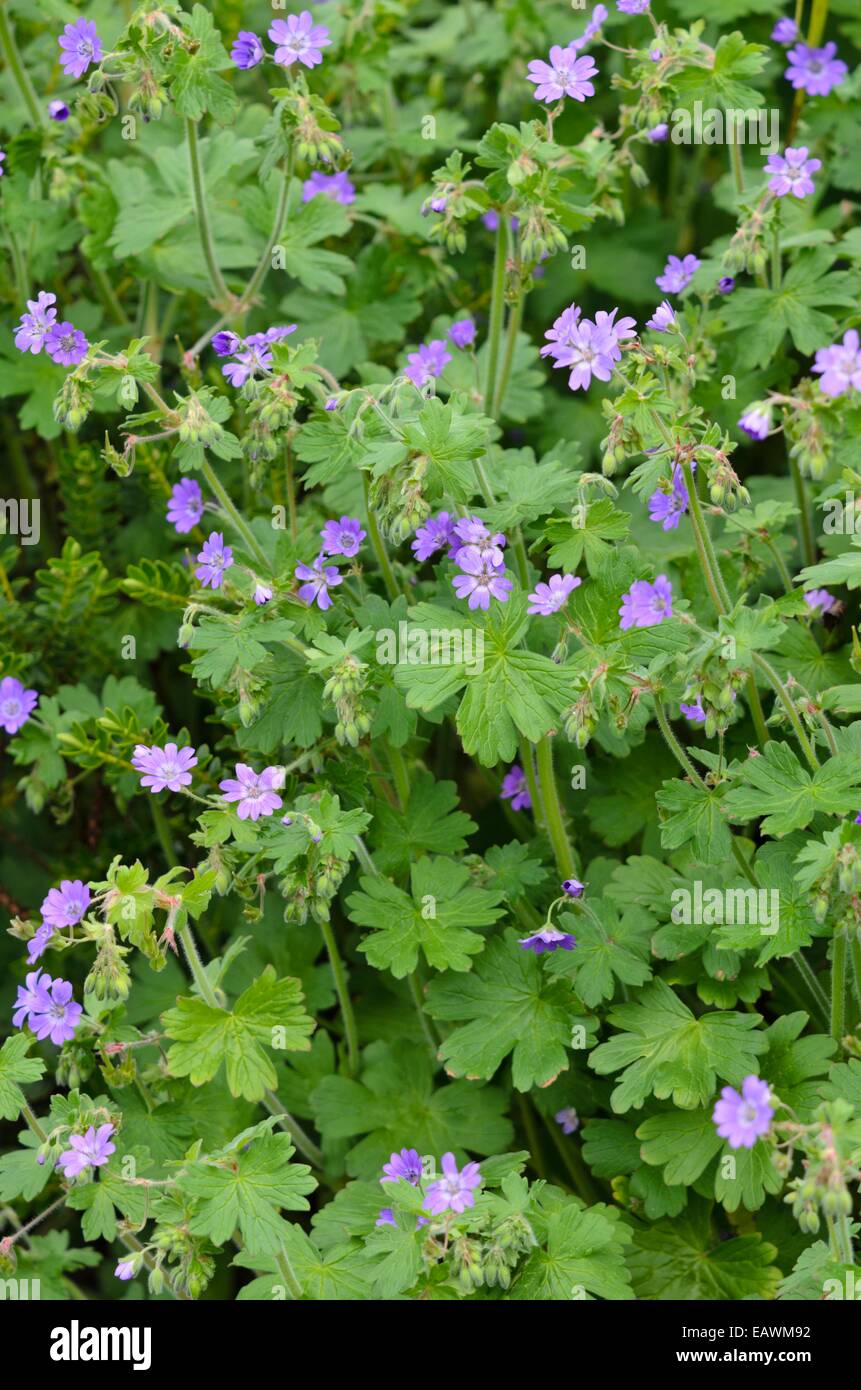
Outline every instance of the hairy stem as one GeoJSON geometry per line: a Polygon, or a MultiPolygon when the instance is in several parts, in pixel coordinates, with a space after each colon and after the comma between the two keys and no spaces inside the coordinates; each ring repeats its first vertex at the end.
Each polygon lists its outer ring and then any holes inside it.
{"type": "Polygon", "coordinates": [[[203,175],[196,122],[187,117],[185,124],[192,192],[201,246],[215,300],[221,305],[226,305],[231,296],[219,266],[212,233],[203,175]]]}
{"type": "Polygon", "coordinates": [[[488,332],[488,353],[484,394],[484,408],[491,413],[495,396],[497,373],[504,316],[505,279],[508,245],[508,225],[506,216],[500,214],[496,237],[489,325],[488,332]]]}
{"type": "Polygon", "coordinates": [[[845,1003],[846,985],[847,939],[844,931],[840,931],[834,936],[833,947],[831,982],[831,1036],[837,1043],[841,1042],[845,1032],[845,1003]]]}
{"type": "Polygon", "coordinates": [[[0,49],[34,126],[47,126],[48,122],[47,114],[37,97],[34,87],[17,46],[13,28],[8,17],[5,4],[0,3],[0,49]]]}
{"type": "Polygon", "coordinates": [[[335,987],[343,1020],[347,1047],[348,1070],[352,1078],[357,1075],[359,1064],[359,1049],[357,1027],[343,962],[339,952],[331,922],[323,920],[320,924],[334,978],[335,987]]]}
{"type": "Polygon", "coordinates": [[[536,765],[546,826],[553,850],[558,871],[563,879],[574,877],[576,867],[563,816],[554,772],[551,736],[545,735],[536,746],[536,765]]]}
{"type": "Polygon", "coordinates": [[[384,540],[379,528],[376,516],[371,506],[368,473],[363,471],[362,477],[369,534],[374,553],[381,570],[389,597],[393,600],[397,599],[401,594],[391,563],[384,540]]]}
{"type": "Polygon", "coordinates": [[[246,547],[266,572],[270,569],[270,564],[264,552],[245,521],[238,511],[208,460],[204,459],[202,471],[208,485],[237,532],[241,537],[246,547]]]}

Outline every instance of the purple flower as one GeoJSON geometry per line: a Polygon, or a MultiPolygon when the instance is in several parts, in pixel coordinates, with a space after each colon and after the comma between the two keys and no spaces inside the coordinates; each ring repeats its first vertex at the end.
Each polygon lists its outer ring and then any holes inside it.
{"type": "Polygon", "coordinates": [[[595,88],[590,79],[597,75],[598,70],[591,56],[577,57],[577,48],[571,45],[565,48],[555,44],[550,50],[548,63],[541,60],[534,60],[529,63],[527,80],[537,85],[533,96],[539,101],[556,102],[567,96],[579,102],[595,94],[595,88]]]}
{"type": "Polygon", "coordinates": [[[620,628],[625,631],[633,627],[640,628],[654,626],[672,616],[672,585],[665,575],[657,575],[654,585],[644,580],[635,581],[628,592],[623,597],[622,605],[619,610],[620,618],[620,628]]]}
{"type": "Polygon", "coordinates": [[[258,580],[255,585],[253,596],[254,603],[261,607],[272,599],[273,589],[258,580]]]}
{"type": "Polygon", "coordinates": [[[815,589],[804,593],[804,600],[815,615],[819,612],[823,615],[833,612],[841,604],[838,599],[825,589],[815,589]]]}
{"type": "Polygon", "coordinates": [[[549,616],[559,611],[566,603],[572,591],[582,583],[581,579],[572,575],[552,575],[548,583],[541,582],[537,583],[535,591],[528,595],[529,604],[527,614],[538,614],[549,616]]]}
{"type": "Polygon", "coordinates": [[[242,339],[232,331],[222,331],[215,334],[212,340],[212,347],[219,357],[231,356],[241,347],[242,339]]]}
{"type": "Polygon", "coordinates": [[[770,154],[765,167],[766,172],[772,175],[769,181],[769,188],[776,196],[781,197],[791,194],[800,199],[815,192],[814,184],[811,176],[821,168],[821,161],[817,159],[808,159],[808,147],[791,148],[785,150],[785,157],[774,153],[770,154]]]}
{"type": "Polygon", "coordinates": [[[48,112],[50,119],[59,122],[64,122],[68,119],[70,114],[69,107],[62,100],[51,100],[48,105],[48,112]]]}
{"type": "Polygon", "coordinates": [[[861,352],[859,352],[859,335],[856,329],[850,329],[845,334],[842,342],[817,351],[812,371],[821,374],[820,388],[824,394],[834,397],[851,390],[861,391],[861,352]]]}
{"type": "Polygon", "coordinates": [[[615,318],[619,310],[618,306],[608,313],[603,310],[596,311],[595,324],[598,330],[607,334],[611,347],[611,354],[614,360],[619,360],[621,356],[621,343],[635,334],[636,330],[636,321],[631,317],[624,317],[616,323],[615,318]]]}
{"type": "Polygon", "coordinates": [[[342,554],[350,559],[357,554],[366,535],[359,520],[345,515],[337,522],[333,520],[327,522],[320,533],[323,541],[322,553],[330,555],[342,554]]]}
{"type": "Polygon", "coordinates": [[[495,567],[503,566],[504,562],[503,549],[507,543],[505,535],[501,533],[491,533],[485,523],[476,517],[465,517],[457,521],[453,528],[450,556],[460,565],[460,554],[467,549],[477,550],[482,560],[495,567]]]}
{"type": "Polygon", "coordinates": [[[38,1040],[48,1039],[57,1046],[73,1038],[83,1007],[72,999],[73,988],[70,983],[60,979],[51,981],[49,977],[43,977],[43,1006],[30,1014],[29,1025],[38,1040]]]}
{"type": "Polygon", "coordinates": [[[564,880],[561,885],[563,891],[566,895],[573,898],[580,898],[583,894],[585,890],[585,884],[575,878],[564,880]]]}
{"type": "Polygon", "coordinates": [[[448,351],[444,340],[440,339],[421,345],[417,351],[408,355],[404,375],[419,389],[430,380],[436,378],[448,363],[452,361],[452,356],[448,351]]]}
{"type": "Polygon", "coordinates": [[[682,259],[674,255],[669,256],[662,275],[656,278],[656,283],[666,294],[673,294],[680,293],[690,282],[694,274],[700,267],[700,261],[694,254],[688,254],[682,259]]]}
{"type": "Polygon", "coordinates": [[[397,1227],[397,1223],[395,1219],[394,1214],[391,1208],[386,1207],[381,1209],[375,1222],[375,1226],[390,1226],[397,1227]]]}
{"type": "Polygon", "coordinates": [[[770,431],[772,423],[772,408],[768,403],[758,402],[751,406],[739,419],[738,426],[752,438],[761,441],[767,437],[770,431]]]}
{"type": "Polygon", "coordinates": [[[113,1123],[105,1123],[97,1129],[91,1125],[84,1136],[69,1134],[70,1149],[65,1150],[60,1156],[57,1164],[63,1168],[63,1174],[66,1179],[72,1179],[88,1168],[97,1168],[107,1163],[109,1158],[116,1150],[116,1146],[109,1141],[115,1132],[113,1123]]]}
{"type": "Polygon", "coordinates": [[[27,301],[28,312],[23,314],[15,330],[15,346],[21,351],[28,351],[34,354],[39,353],[56,322],[57,310],[52,306],[56,304],[56,295],[40,291],[35,301],[27,301]]]}
{"type": "MultiPolygon", "coordinates": [[[[499,224],[499,212],[494,209],[490,209],[483,214],[481,220],[484,226],[490,231],[497,231],[499,224]]],[[[509,223],[511,231],[515,234],[519,229],[519,219],[515,216],[511,216],[509,223]]]]}
{"type": "Polygon", "coordinates": [[[297,61],[311,69],[322,62],[321,49],[331,44],[328,27],[315,25],[310,11],[304,10],[299,15],[291,14],[284,20],[274,20],[268,31],[269,39],[277,45],[274,57],[275,63],[288,67],[297,61]]]}
{"type": "Polygon", "coordinates": [[[540,356],[552,356],[556,367],[567,366],[571,358],[567,356],[574,347],[577,340],[576,335],[581,316],[581,309],[573,302],[555,320],[552,327],[544,335],[548,341],[540,350],[540,356]]]}
{"type": "Polygon", "coordinates": [[[541,954],[545,952],[553,952],[558,949],[571,950],[576,946],[576,940],[574,936],[546,923],[539,931],[525,938],[519,939],[519,944],[526,950],[531,950],[536,954],[541,954]]]}
{"type": "Polygon", "coordinates": [[[53,927],[49,924],[42,924],[28,943],[28,963],[32,965],[36,963],[44,953],[53,935],[53,927]]]}
{"type": "Polygon", "coordinates": [[[70,322],[66,321],[51,326],[44,343],[45,349],[54,362],[64,366],[74,366],[79,364],[87,354],[89,344],[83,332],[76,330],[70,322]]]}
{"type": "Polygon", "coordinates": [[[809,95],[827,95],[844,80],[848,72],[846,63],[836,58],[837,49],[835,42],[828,42],[823,48],[812,48],[800,42],[787,53],[789,64],[785,75],[795,90],[802,89],[809,95]]]}
{"type": "Polygon", "coordinates": [[[233,45],[230,55],[235,64],[241,69],[246,70],[255,67],[263,60],[265,53],[261,39],[252,31],[239,31],[233,45]]]}
{"type": "Polygon", "coordinates": [[[587,389],[593,377],[602,382],[611,381],[613,364],[621,356],[614,336],[605,329],[601,329],[589,319],[582,319],[573,331],[574,342],[572,347],[563,351],[557,358],[556,366],[571,366],[568,382],[570,390],[587,389]]]}
{"type": "Polygon", "coordinates": [[[172,488],[167,510],[167,521],[173,525],[178,534],[185,534],[192,530],[201,520],[204,510],[203,498],[200,486],[194,479],[183,479],[172,488]]]}
{"type": "Polygon", "coordinates": [[[620,12],[633,15],[642,14],[649,8],[649,0],[617,0],[617,8],[620,12]]]}
{"type": "Polygon", "coordinates": [[[799,32],[797,24],[794,19],[786,18],[781,18],[776,23],[770,37],[774,41],[783,45],[787,45],[793,43],[798,37],[799,32]]]}
{"type": "Polygon", "coordinates": [[[654,63],[660,62],[663,56],[662,50],[656,47],[650,50],[648,54],[649,59],[654,63]]]}
{"type": "Polygon", "coordinates": [[[74,926],[83,918],[90,904],[90,888],[80,880],[62,880],[59,888],[51,888],[41,905],[40,912],[44,923],[57,930],[74,926]]]}
{"type": "Polygon", "coordinates": [[[122,1281],[129,1281],[134,1277],[135,1271],[135,1265],[133,1260],[125,1259],[118,1262],[115,1272],[115,1277],[122,1281]]]}
{"type": "Polygon", "coordinates": [[[17,996],[13,1009],[13,1025],[18,1028],[22,1028],[36,1016],[41,1015],[49,1006],[51,1001],[48,992],[53,978],[39,969],[25,975],[25,986],[17,986],[17,996]]]}
{"type": "Polygon", "coordinates": [[[676,320],[674,311],[668,301],[664,300],[655,309],[652,316],[646,323],[647,327],[659,332],[676,331],[676,320]]]}
{"type": "Polygon", "coordinates": [[[0,725],[8,735],[15,735],[29,719],[39,699],[39,695],[35,690],[25,688],[16,677],[6,676],[0,682],[0,725]]]}
{"type": "Polygon", "coordinates": [[[452,584],[459,599],[468,598],[468,606],[470,610],[477,608],[488,611],[491,598],[507,603],[513,585],[512,581],[504,577],[504,567],[484,558],[479,548],[474,546],[466,546],[457,552],[457,563],[463,572],[453,577],[452,584]]]}
{"type": "Polygon", "coordinates": [[[557,1124],[559,1124],[564,1134],[568,1135],[576,1132],[579,1127],[579,1118],[576,1110],[572,1107],[566,1107],[555,1113],[554,1118],[557,1124]]]}
{"type": "Polygon", "coordinates": [[[306,203],[321,194],[342,205],[350,205],[356,200],[356,189],[345,172],[336,172],[331,175],[315,170],[303,184],[302,200],[306,203]]]}
{"type": "Polygon", "coordinates": [[[662,143],[668,140],[669,132],[669,128],[668,123],[662,122],[651,128],[647,133],[647,139],[653,143],[662,143]]]}
{"type": "Polygon", "coordinates": [[[92,64],[100,62],[103,56],[102,46],[94,22],[81,18],[73,24],[67,23],[59,40],[61,51],[60,62],[67,76],[80,79],[92,64]]]}
{"type": "Polygon", "coordinates": [[[524,771],[518,764],[513,764],[503,779],[500,795],[501,799],[510,799],[512,808],[515,811],[531,809],[532,803],[524,771]]]}
{"type": "Polygon", "coordinates": [[[232,547],[225,545],[223,534],[213,531],[197,556],[198,565],[195,570],[195,576],[203,587],[211,587],[214,591],[220,588],[224,577],[224,573],[233,563],[232,547]]]}
{"type": "Polygon", "coordinates": [[[325,610],[332,606],[332,600],[328,590],[342,583],[343,579],[336,566],[324,566],[324,556],[319,555],[311,567],[300,563],[295,570],[296,579],[304,581],[299,589],[299,597],[310,606],[316,601],[319,608],[325,610]]]}
{"type": "MultiPolygon", "coordinates": [[[[259,342],[254,345],[238,352],[234,360],[226,363],[222,368],[222,373],[234,388],[241,388],[249,378],[255,377],[258,371],[266,371],[272,364],[272,354],[265,342],[259,342]]],[[[255,335],[262,339],[262,335],[255,335]]],[[[250,344],[250,339],[245,341],[250,344]]]]}
{"type": "Polygon", "coordinates": [[[701,702],[701,697],[691,704],[680,703],[680,710],[689,723],[696,725],[704,724],[706,721],[706,715],[701,702]]]}
{"type": "Polygon", "coordinates": [[[660,487],[649,497],[649,520],[661,522],[663,532],[677,528],[689,502],[688,492],[680,465],[674,465],[670,492],[660,487]]]}
{"type": "Polygon", "coordinates": [[[770,1103],[771,1096],[768,1084],[754,1075],[750,1075],[743,1081],[741,1094],[728,1085],[722,1089],[721,1098],[715,1105],[712,1118],[719,1136],[728,1140],[730,1148],[753,1148],[758,1138],[768,1133],[774,1111],[770,1103]]]}
{"type": "Polygon", "coordinates": [[[476,336],[476,324],[472,318],[467,317],[452,324],[447,335],[458,348],[464,349],[472,345],[476,336]]]}
{"type": "Polygon", "coordinates": [[[7,156],[4,150],[0,149],[0,177],[4,176],[4,170],[2,166],[7,156]]]}
{"type": "Polygon", "coordinates": [[[452,545],[455,540],[453,516],[444,510],[435,517],[431,517],[417,529],[415,538],[411,544],[411,548],[419,561],[425,561],[438,551],[452,545]]]}
{"type": "Polygon", "coordinates": [[[442,1177],[430,1184],[424,1208],[436,1217],[448,1210],[460,1214],[475,1203],[474,1190],[482,1183],[479,1164],[474,1162],[466,1164],[462,1170],[458,1171],[453,1153],[447,1151],[442,1158],[442,1177]]]}
{"type": "Polygon", "coordinates": [[[163,748],[156,746],[136,745],[131,762],[140,775],[141,787],[149,787],[153,795],[167,789],[178,793],[182,787],[190,785],[192,781],[191,768],[197,765],[198,760],[194,749],[190,747],[178,748],[177,744],[170,742],[163,748]]]}
{"type": "Polygon", "coordinates": [[[717,286],[720,293],[725,295],[731,293],[735,288],[736,282],[734,278],[729,276],[724,276],[719,279],[717,286]]]}
{"type": "Polygon", "coordinates": [[[235,769],[237,779],[225,779],[218,784],[226,802],[237,802],[237,813],[240,820],[250,819],[255,822],[262,816],[268,816],[282,806],[282,799],[275,789],[281,777],[281,770],[271,765],[258,774],[248,765],[237,763],[235,769]]]}
{"type": "Polygon", "coordinates": [[[392,1152],[389,1162],[383,1166],[383,1177],[379,1180],[383,1182],[404,1179],[413,1186],[418,1186],[423,1175],[422,1160],[417,1150],[404,1148],[398,1153],[392,1152]]]}

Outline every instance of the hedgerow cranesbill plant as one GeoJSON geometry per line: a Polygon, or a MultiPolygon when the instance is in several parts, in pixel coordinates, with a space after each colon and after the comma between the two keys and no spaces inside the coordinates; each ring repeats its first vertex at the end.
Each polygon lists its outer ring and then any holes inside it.
{"type": "Polygon", "coordinates": [[[0,1052],[0,1264],[4,1278],[40,1278],[42,1296],[282,1299],[809,1299],[854,1295],[861,1144],[861,654],[852,611],[860,584],[861,394],[857,21],[851,0],[811,0],[787,14],[758,0],[624,0],[587,7],[519,0],[320,0],[309,9],[253,3],[25,6],[0,0],[3,267],[0,378],[6,452],[0,586],[5,1041],[0,1052]]]}

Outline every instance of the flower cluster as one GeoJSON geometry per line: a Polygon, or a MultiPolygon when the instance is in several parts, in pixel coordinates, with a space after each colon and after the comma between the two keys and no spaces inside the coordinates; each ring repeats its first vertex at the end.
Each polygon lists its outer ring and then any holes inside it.
{"type": "Polygon", "coordinates": [[[27,1025],[39,1041],[47,1039],[59,1046],[73,1038],[83,1010],[81,1005],[73,1000],[73,986],[68,982],[37,970],[26,974],[24,986],[19,986],[13,1014],[13,1025],[20,1029],[27,1025]]]}
{"type": "Polygon", "coordinates": [[[597,312],[594,320],[582,318],[580,308],[572,303],[559,315],[545,335],[547,342],[541,350],[541,356],[552,356],[554,368],[570,368],[568,384],[571,390],[587,389],[593,377],[605,383],[611,379],[615,365],[622,357],[621,344],[636,333],[636,320],[624,316],[617,322],[618,306],[609,312],[601,310],[597,312]]]}
{"type": "Polygon", "coordinates": [[[513,586],[512,581],[506,578],[503,550],[507,542],[503,533],[491,533],[486,524],[476,517],[465,517],[453,525],[452,557],[461,572],[451,580],[458,598],[467,599],[469,609],[489,610],[491,598],[507,603],[513,586]]]}
{"type": "Polygon", "coordinates": [[[137,745],[132,756],[132,765],[140,775],[140,786],[146,787],[154,794],[167,790],[178,792],[193,782],[191,770],[198,762],[196,751],[189,747],[181,747],[170,741],[162,748],[158,746],[137,745]]]}
{"type": "Polygon", "coordinates": [[[0,727],[7,733],[14,736],[29,719],[40,697],[36,690],[27,688],[15,677],[7,676],[0,680],[0,727]]]}
{"type": "Polygon", "coordinates": [[[297,330],[297,324],[273,327],[261,333],[255,333],[242,338],[230,331],[219,332],[213,337],[212,345],[218,356],[232,359],[223,365],[222,372],[232,386],[239,388],[259,374],[268,374],[273,364],[271,344],[282,340],[297,330]]]}
{"type": "Polygon", "coordinates": [[[57,322],[56,295],[40,290],[36,299],[27,301],[27,312],[22,314],[20,323],[14,328],[15,344],[19,351],[38,355],[43,349],[55,363],[65,366],[77,366],[87,355],[89,344],[84,334],[68,321],[57,322]]]}
{"type": "Polygon", "coordinates": [[[59,39],[60,55],[60,62],[67,77],[78,79],[84,75],[91,65],[100,63],[104,56],[100,39],[94,22],[82,18],[73,23],[67,23],[59,39]]]}
{"type": "MultiPolygon", "coordinates": [[[[284,19],[274,20],[267,32],[270,40],[276,46],[273,59],[277,65],[288,68],[297,62],[310,69],[322,63],[322,50],[331,45],[330,31],[325,25],[316,25],[310,11],[304,10],[297,14],[290,14],[284,19]]],[[[247,70],[256,66],[269,56],[264,48],[262,40],[252,31],[239,31],[231,52],[231,57],[239,69],[247,70]]]]}
{"type": "Polygon", "coordinates": [[[837,49],[835,42],[829,42],[823,47],[810,47],[803,43],[799,43],[787,53],[789,63],[785,75],[794,89],[803,91],[811,96],[825,96],[842,83],[848,74],[847,64],[836,57],[837,49]]]}

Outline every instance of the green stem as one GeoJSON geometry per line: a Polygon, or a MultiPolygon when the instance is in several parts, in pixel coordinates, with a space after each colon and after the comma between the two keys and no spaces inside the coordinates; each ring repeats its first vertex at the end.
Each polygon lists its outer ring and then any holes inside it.
{"type": "Polygon", "coordinates": [[[540,825],[545,824],[545,817],[540,788],[536,776],[532,750],[532,746],[522,734],[519,738],[519,748],[521,764],[525,775],[535,820],[540,825]]]}
{"type": "Polygon", "coordinates": [[[770,539],[764,542],[774,561],[785,590],[787,594],[793,594],[795,591],[789,571],[783,559],[775,542],[770,539]]]}
{"type": "Polygon", "coordinates": [[[776,212],[773,233],[771,259],[771,287],[773,292],[780,289],[782,281],[782,265],[780,235],[780,227],[777,213],[776,212]]]}
{"type": "Polygon", "coordinates": [[[739,197],[743,197],[745,192],[744,174],[741,147],[738,141],[734,140],[730,144],[730,161],[736,192],[739,197]]]}
{"type": "Polygon", "coordinates": [[[294,1271],[288,1256],[282,1246],[275,1258],[276,1265],[287,1287],[291,1300],[300,1301],[304,1298],[303,1289],[294,1271]]]}
{"type": "Polygon", "coordinates": [[[685,459],[682,465],[686,485],[688,492],[691,518],[697,549],[712,599],[718,613],[724,615],[729,611],[732,605],[712,544],[702,511],[689,459],[685,459]]]}
{"type": "Polygon", "coordinates": [[[799,744],[810,767],[815,772],[819,766],[819,761],[804,728],[799,714],[789,693],[783,684],[778,674],[770,664],[761,654],[754,652],[752,658],[754,664],[766,677],[777,695],[792,726],[799,744]]]}
{"type": "Polygon", "coordinates": [[[240,304],[243,310],[248,308],[271,263],[272,253],[283,230],[293,169],[293,155],[292,149],[279,192],[273,226],[267,245],[254,271],[240,297],[240,304]]]}
{"type": "Polygon", "coordinates": [[[839,930],[833,941],[833,947],[831,981],[831,1036],[837,1043],[841,1042],[845,1032],[845,1004],[846,982],[847,942],[845,932],[839,930]]]}
{"type": "Polygon", "coordinates": [[[47,126],[48,120],[47,113],[39,102],[33,85],[18,49],[13,29],[6,12],[5,4],[0,3],[0,48],[34,126],[47,126]]]}
{"type": "Polygon", "coordinates": [[[518,1105],[532,1162],[532,1167],[540,1179],[546,1179],[546,1171],[537,1129],[527,1095],[521,1092],[516,1092],[518,1105]]]}
{"type": "Polygon", "coordinates": [[[790,454],[789,463],[797,505],[800,513],[799,526],[801,543],[806,565],[811,566],[816,563],[817,554],[810,503],[804,481],[797,460],[790,454]]]}
{"type": "Polygon", "coordinates": [[[370,538],[374,553],[383,575],[384,580],[390,599],[396,600],[401,594],[382,535],[379,529],[376,516],[371,507],[369,491],[369,481],[367,472],[363,471],[362,476],[366,511],[370,538]]]}
{"type": "Polygon", "coordinates": [[[357,1076],[359,1065],[359,1046],[355,1017],[347,983],[346,973],[330,921],[323,920],[320,924],[333,974],[335,986],[344,1025],[347,1046],[348,1068],[351,1077],[357,1076]]]}
{"type": "Polygon", "coordinates": [[[149,796],[148,801],[155,830],[166,862],[170,868],[177,866],[179,862],[174,850],[167,821],[163,811],[153,796],[149,796]]]}
{"type": "Polygon", "coordinates": [[[417,971],[412,971],[407,978],[411,995],[421,1028],[432,1056],[436,1058],[439,1044],[439,1040],[435,1035],[429,1019],[424,1009],[424,1002],[421,984],[417,971]]]}
{"type": "Polygon", "coordinates": [[[193,934],[187,923],[177,929],[177,935],[181,945],[199,993],[206,1003],[213,1009],[221,1009],[222,1007],[209,980],[193,934]]]}
{"type": "Polygon", "coordinates": [[[247,524],[241,516],[223,485],[216,475],[208,459],[204,458],[202,472],[211,490],[245,544],[246,548],[253,554],[259,565],[267,572],[271,569],[268,559],[247,524]]]}
{"type": "Polygon", "coordinates": [[[215,299],[222,306],[230,300],[230,293],[219,266],[212,234],[200,155],[197,124],[188,117],[185,123],[192,191],[201,245],[215,299]]]}
{"type": "Polygon", "coordinates": [[[551,736],[545,735],[536,746],[536,766],[547,831],[552,845],[558,871],[563,879],[575,877],[576,869],[575,862],[564,821],[554,772],[551,736]]]}
{"type": "Polygon", "coordinates": [[[506,344],[502,367],[496,387],[492,407],[493,416],[498,416],[505,398],[516,348],[516,344],[523,313],[523,295],[522,290],[516,302],[509,310],[508,322],[506,330],[506,344]]]}
{"type": "Polygon", "coordinates": [[[400,749],[387,740],[386,749],[394,780],[397,795],[401,810],[406,811],[410,798],[410,780],[404,757],[400,749]]]}
{"type": "Polygon", "coordinates": [[[853,979],[852,984],[856,1010],[855,1024],[861,1016],[861,943],[856,932],[851,936],[850,947],[853,970],[853,979]]]}
{"type": "Polygon", "coordinates": [[[284,1107],[274,1091],[267,1089],[264,1093],[263,1103],[272,1115],[276,1116],[280,1125],[290,1136],[296,1147],[315,1167],[322,1168],[324,1164],[324,1157],[322,1152],[295,1118],[284,1107]]]}
{"type": "Polygon", "coordinates": [[[295,543],[298,536],[298,524],[294,470],[292,452],[289,441],[286,446],[285,474],[291,539],[295,543]]]}
{"type": "Polygon", "coordinates": [[[34,1113],[28,1104],[24,1103],[21,1107],[21,1113],[32,1133],[39,1139],[40,1143],[44,1143],[48,1137],[34,1113]]]}
{"type": "Polygon", "coordinates": [[[579,1196],[589,1207],[600,1200],[600,1195],[593,1185],[587,1168],[582,1159],[579,1144],[571,1137],[564,1137],[555,1122],[545,1115],[544,1121],[579,1196]]]}
{"type": "Polygon", "coordinates": [[[814,1000],[823,1021],[828,1021],[830,1009],[829,999],[815,974],[801,951],[797,951],[789,958],[803,982],[809,994],[814,1000]]]}
{"type": "Polygon", "coordinates": [[[759,743],[764,746],[770,739],[770,734],[766,724],[761,702],[755,680],[752,674],[748,677],[746,688],[748,703],[759,743]]]}
{"type": "Polygon", "coordinates": [[[500,214],[496,237],[489,325],[488,332],[488,352],[484,399],[485,411],[491,412],[495,395],[497,372],[504,315],[505,280],[508,244],[508,221],[506,215],[500,214]]]}

